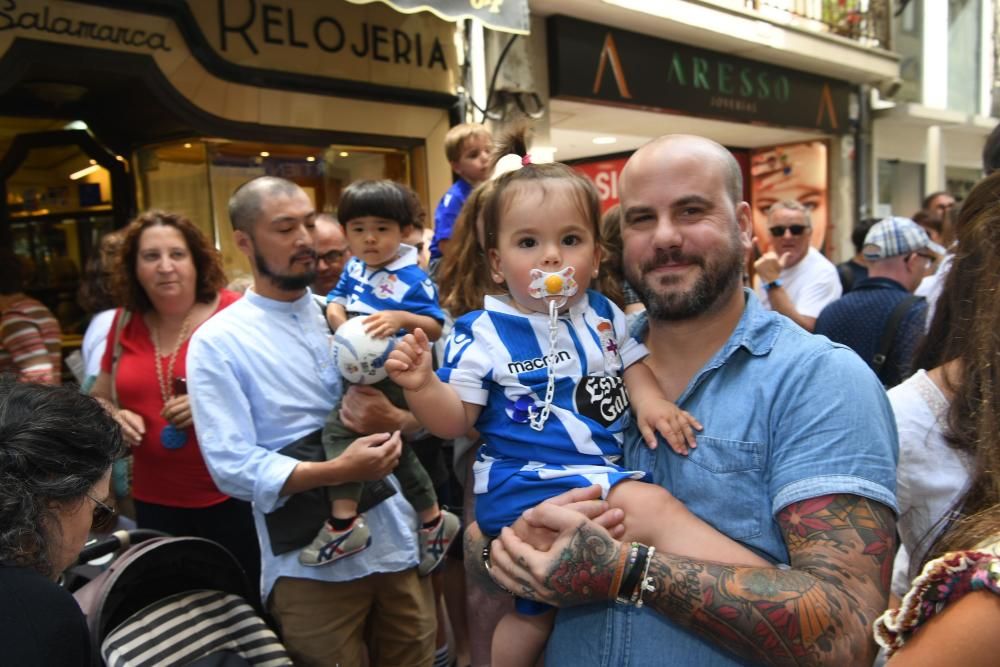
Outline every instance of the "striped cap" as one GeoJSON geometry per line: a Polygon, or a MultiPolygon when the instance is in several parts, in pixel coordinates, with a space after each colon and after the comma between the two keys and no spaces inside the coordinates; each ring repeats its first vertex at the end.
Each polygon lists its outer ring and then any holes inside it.
{"type": "Polygon", "coordinates": [[[931,241],[925,230],[911,219],[902,217],[891,217],[882,220],[872,226],[865,238],[864,245],[862,251],[864,257],[869,260],[879,260],[908,254],[925,249],[937,255],[942,255],[946,252],[943,247],[931,241]]]}

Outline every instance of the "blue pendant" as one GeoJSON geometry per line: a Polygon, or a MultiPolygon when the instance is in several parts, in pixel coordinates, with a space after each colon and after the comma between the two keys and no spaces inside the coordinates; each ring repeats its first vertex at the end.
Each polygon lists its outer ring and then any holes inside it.
{"type": "Polygon", "coordinates": [[[171,424],[167,424],[161,431],[160,436],[161,443],[165,449],[180,449],[187,443],[187,433],[183,430],[179,430],[171,424]]]}

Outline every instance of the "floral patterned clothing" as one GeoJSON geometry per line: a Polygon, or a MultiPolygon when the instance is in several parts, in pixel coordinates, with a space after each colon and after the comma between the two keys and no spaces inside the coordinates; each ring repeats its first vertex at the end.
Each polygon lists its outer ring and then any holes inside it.
{"type": "Polygon", "coordinates": [[[1000,595],[1000,537],[971,550],[951,552],[926,563],[920,575],[914,579],[910,589],[902,599],[899,609],[889,609],[874,622],[875,641],[888,650],[889,657],[899,649],[919,627],[941,612],[948,604],[952,604],[968,593],[979,591],[989,591],[1000,595]]]}

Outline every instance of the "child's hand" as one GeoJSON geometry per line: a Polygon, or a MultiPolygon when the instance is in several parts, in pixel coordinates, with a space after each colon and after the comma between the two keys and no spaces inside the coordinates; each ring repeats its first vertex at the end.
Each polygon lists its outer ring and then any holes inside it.
{"type": "Polygon", "coordinates": [[[416,328],[413,334],[408,334],[398,341],[385,363],[385,368],[390,378],[398,385],[404,389],[412,391],[418,391],[422,388],[432,379],[433,371],[429,340],[421,328],[416,328]]]}
{"type": "Polygon", "coordinates": [[[651,398],[636,407],[638,427],[649,449],[655,449],[657,445],[656,432],[660,433],[675,452],[684,455],[697,446],[694,430],[702,431],[703,427],[689,412],[680,409],[674,404],[662,398],[651,398]]]}
{"type": "Polygon", "coordinates": [[[400,311],[387,310],[375,313],[364,318],[365,332],[371,336],[378,338],[386,338],[395,335],[399,330],[403,328],[403,320],[404,314],[400,311]]]}

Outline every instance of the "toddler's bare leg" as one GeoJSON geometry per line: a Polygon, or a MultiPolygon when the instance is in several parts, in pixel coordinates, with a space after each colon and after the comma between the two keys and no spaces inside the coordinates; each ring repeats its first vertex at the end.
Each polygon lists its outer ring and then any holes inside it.
{"type": "Polygon", "coordinates": [[[331,512],[332,516],[338,519],[350,519],[357,515],[357,510],[358,504],[356,500],[346,499],[337,499],[332,501],[331,506],[331,512]]]}
{"type": "Polygon", "coordinates": [[[665,489],[655,484],[636,481],[627,481],[618,484],[611,489],[607,499],[611,506],[622,509],[625,514],[625,540],[632,540],[654,546],[660,551],[707,561],[753,566],[771,567],[770,563],[739,543],[725,535],[689,511],[686,506],[665,489]]]}
{"type": "Polygon", "coordinates": [[[495,631],[493,638],[491,667],[529,667],[535,665],[543,652],[554,622],[555,610],[553,609],[537,615],[524,615],[515,611],[507,614],[502,618],[495,631]]]}

